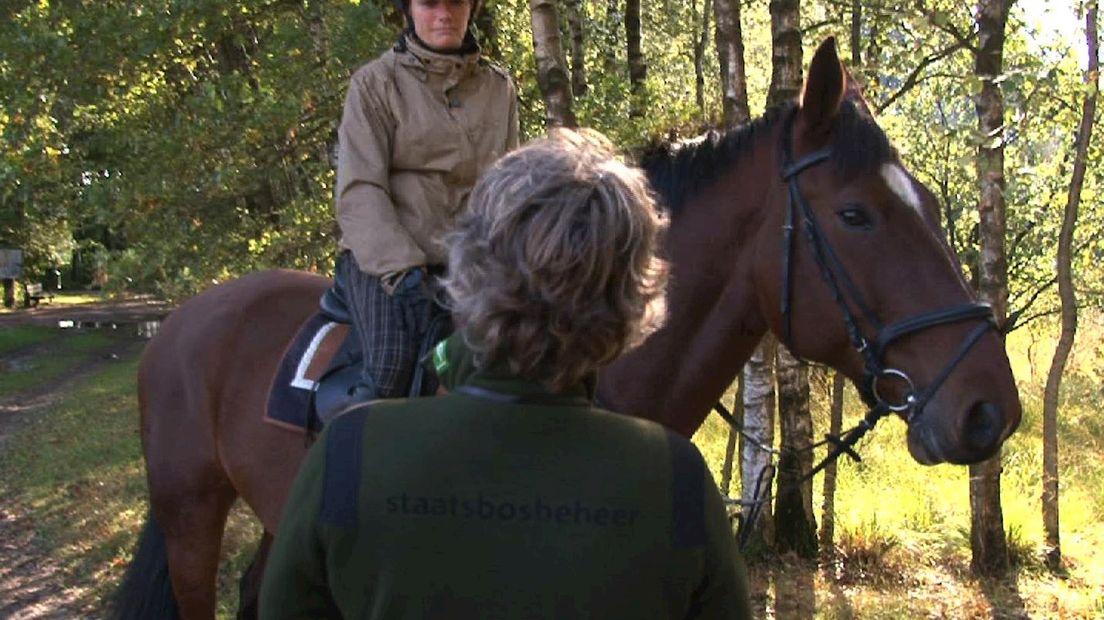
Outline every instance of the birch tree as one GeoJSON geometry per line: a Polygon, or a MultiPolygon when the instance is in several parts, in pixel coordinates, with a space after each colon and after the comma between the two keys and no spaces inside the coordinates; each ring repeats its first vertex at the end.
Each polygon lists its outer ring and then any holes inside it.
{"type": "Polygon", "coordinates": [[[739,0],[714,0],[715,24],[715,41],[720,67],[720,74],[723,114],[725,126],[730,128],[744,124],[750,120],[750,112],[748,104],[747,81],[744,57],[744,47],[739,0]]]}
{"type": "MultiPolygon", "coordinates": [[[[779,489],[793,489],[779,495],[776,501],[776,528],[775,541],[779,551],[793,550],[808,558],[816,554],[816,533],[812,507],[812,481],[807,480],[798,484],[803,472],[811,470],[811,454],[798,454],[794,451],[812,443],[812,424],[809,402],[808,371],[783,347],[779,347],[777,357],[781,446],[782,459],[779,468],[777,485],[779,489]]],[[[777,0],[770,3],[772,42],[772,78],[767,98],[768,108],[798,97],[802,85],[802,45],[800,29],[800,4],[798,0],[777,0]]]]}
{"type": "Polygon", "coordinates": [[[1099,76],[1097,5],[1095,1],[1086,6],[1086,37],[1088,65],[1085,75],[1086,91],[1079,128],[1076,135],[1074,167],[1069,187],[1057,252],[1057,267],[1059,294],[1061,302],[1061,332],[1045,385],[1043,408],[1043,462],[1042,515],[1046,541],[1046,561],[1051,571],[1060,569],[1062,560],[1060,541],[1058,445],[1058,421],[1059,395],[1062,378],[1076,335],[1078,318],[1077,303],[1071,269],[1073,239],[1087,166],[1088,153],[1096,110],[1099,76]]]}
{"type": "Polygon", "coordinates": [[[577,97],[583,97],[588,91],[585,55],[585,21],[584,6],[581,0],[565,0],[564,6],[567,17],[568,32],[570,36],[571,82],[573,95],[577,97]]]}
{"type": "Polygon", "coordinates": [[[777,343],[772,335],[767,334],[745,366],[743,402],[744,408],[744,431],[746,438],[741,456],[741,498],[745,505],[753,502],[764,501],[758,509],[759,516],[753,523],[748,521],[752,510],[744,508],[745,527],[751,527],[747,540],[754,540],[757,545],[764,546],[771,540],[773,530],[771,512],[772,503],[769,499],[773,474],[774,413],[776,404],[773,365],[777,343]]]}
{"type": "MultiPolygon", "coordinates": [[[[979,257],[979,297],[991,305],[998,322],[1004,322],[1008,309],[1007,257],[1005,248],[1006,216],[1004,162],[1004,102],[999,80],[1002,70],[1006,23],[1013,0],[979,0],[976,16],[978,42],[975,58],[975,74],[982,86],[975,101],[978,122],[978,133],[982,140],[977,149],[976,168],[979,195],[978,199],[980,248],[979,257]]],[[[1001,502],[1001,455],[995,457],[982,463],[970,466],[971,546],[972,554],[971,569],[976,575],[1005,575],[1010,567],[1001,502]]]]}
{"type": "Polygon", "coordinates": [[[537,80],[546,109],[546,126],[576,127],[577,123],[573,111],[572,95],[561,43],[559,17],[554,0],[530,0],[533,41],[537,67],[537,80]]]}

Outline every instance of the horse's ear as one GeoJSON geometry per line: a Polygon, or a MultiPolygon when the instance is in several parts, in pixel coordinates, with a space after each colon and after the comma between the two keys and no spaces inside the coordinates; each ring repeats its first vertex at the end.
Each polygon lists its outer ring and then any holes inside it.
{"type": "Polygon", "coordinates": [[[810,65],[807,80],[801,102],[801,115],[807,129],[815,133],[822,133],[827,131],[838,113],[845,91],[845,71],[838,57],[835,38],[830,36],[818,48],[810,65]]]}
{"type": "Polygon", "coordinates": [[[864,113],[871,118],[875,118],[874,112],[863,94],[861,85],[853,76],[846,66],[843,68],[845,83],[845,92],[844,99],[853,102],[860,112],[864,113]]]}

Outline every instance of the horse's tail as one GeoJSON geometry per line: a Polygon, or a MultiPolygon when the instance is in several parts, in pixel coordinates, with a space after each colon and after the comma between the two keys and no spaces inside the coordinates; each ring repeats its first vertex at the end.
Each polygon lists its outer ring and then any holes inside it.
{"type": "Polygon", "coordinates": [[[180,618],[169,575],[166,545],[163,531],[150,513],[140,536],[136,550],[120,588],[115,594],[110,617],[116,620],[162,619],[173,620],[180,618]]]}

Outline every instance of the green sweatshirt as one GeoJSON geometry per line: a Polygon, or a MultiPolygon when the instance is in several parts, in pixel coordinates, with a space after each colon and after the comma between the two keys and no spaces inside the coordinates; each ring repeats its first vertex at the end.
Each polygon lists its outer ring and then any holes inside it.
{"type": "Polygon", "coordinates": [[[478,371],[468,363],[462,377],[445,369],[444,382],[454,390],[443,397],[375,402],[350,411],[333,420],[309,453],[293,486],[266,570],[260,601],[262,619],[297,618],[527,618],[751,618],[746,578],[718,492],[698,451],[688,440],[653,423],[593,408],[585,385],[561,394],[549,394],[541,385],[492,370],[478,371]]]}

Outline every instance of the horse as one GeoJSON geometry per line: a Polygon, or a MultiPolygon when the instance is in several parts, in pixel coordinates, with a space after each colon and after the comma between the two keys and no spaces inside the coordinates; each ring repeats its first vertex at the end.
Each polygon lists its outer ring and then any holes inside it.
{"type": "MultiPolygon", "coordinates": [[[[743,126],[700,141],[653,152],[641,163],[671,218],[663,249],[672,269],[666,325],[635,350],[614,361],[600,373],[598,397],[604,408],[657,421],[689,437],[700,425],[768,329],[801,358],[833,366],[854,381],[867,400],[906,419],[909,451],[918,463],[974,463],[993,456],[1019,423],[1022,410],[1001,335],[987,306],[978,304],[942,231],[935,196],[907,171],[838,57],[834,40],[828,39],[814,54],[802,96],[743,126]]],[[[182,304],[166,321],[143,355],[138,374],[142,445],[146,461],[151,510],[128,578],[118,596],[124,607],[152,617],[174,608],[185,618],[213,618],[222,530],[232,503],[240,496],[260,520],[266,533],[253,570],[261,570],[265,548],[278,529],[283,504],[307,446],[303,436],[261,422],[270,379],[287,343],[316,308],[331,280],[308,273],[278,270],[255,273],[211,288],[182,304]],[[142,576],[168,578],[151,600],[139,598],[150,585],[142,576]]]]}

